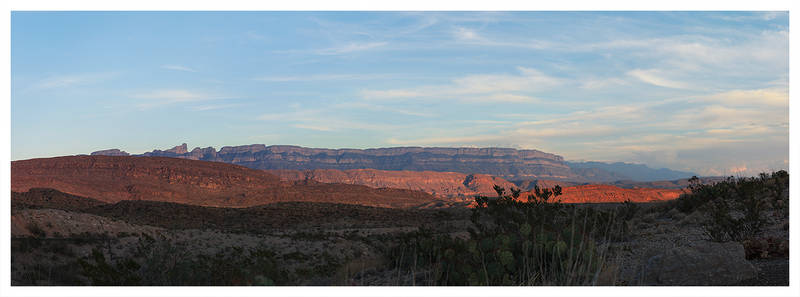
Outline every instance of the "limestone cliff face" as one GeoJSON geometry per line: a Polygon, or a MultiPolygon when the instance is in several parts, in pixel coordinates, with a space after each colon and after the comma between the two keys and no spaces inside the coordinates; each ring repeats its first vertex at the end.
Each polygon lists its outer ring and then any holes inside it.
{"type": "Polygon", "coordinates": [[[521,150],[506,148],[438,148],[404,147],[369,149],[323,149],[281,145],[269,146],[259,144],[240,146],[226,146],[217,151],[213,148],[198,148],[188,151],[184,144],[165,151],[157,150],[142,154],[142,156],[161,156],[230,163],[245,166],[250,168],[267,170],[278,169],[304,170],[325,169],[349,170],[354,169],[370,169],[396,171],[417,171],[460,172],[486,174],[513,180],[545,178],[549,179],[571,179],[578,178],[565,163],[561,156],[534,150],[521,150]]]}
{"type": "Polygon", "coordinates": [[[493,196],[497,194],[493,188],[495,184],[508,189],[516,186],[512,183],[500,178],[484,174],[468,174],[453,172],[415,171],[392,171],[368,169],[339,170],[329,169],[318,169],[316,170],[267,170],[271,173],[286,181],[314,181],[324,183],[334,183],[364,185],[375,188],[394,188],[421,191],[443,198],[460,198],[471,201],[475,195],[493,196]]]}

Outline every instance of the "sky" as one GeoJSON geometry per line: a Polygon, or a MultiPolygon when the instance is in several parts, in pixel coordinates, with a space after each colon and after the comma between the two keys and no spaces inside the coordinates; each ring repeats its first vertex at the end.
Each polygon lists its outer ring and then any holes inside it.
{"type": "Polygon", "coordinates": [[[115,147],[135,154],[187,143],[189,148],[264,143],[329,148],[369,148],[402,146],[505,147],[542,150],[574,160],[640,163],[653,167],[696,172],[702,175],[750,175],[789,167],[789,12],[16,12],[11,13],[11,160],[81,154],[115,147]]]}

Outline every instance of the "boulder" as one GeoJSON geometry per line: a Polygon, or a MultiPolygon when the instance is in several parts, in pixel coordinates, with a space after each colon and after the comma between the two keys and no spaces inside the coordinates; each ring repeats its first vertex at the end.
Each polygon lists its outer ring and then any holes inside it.
{"type": "Polygon", "coordinates": [[[695,243],[691,246],[681,246],[672,248],[664,252],[651,257],[646,261],[643,274],[643,282],[647,285],[668,285],[701,286],[733,285],[745,280],[756,277],[757,269],[745,259],[745,251],[743,245],[737,242],[718,243],[705,241],[695,243]]]}

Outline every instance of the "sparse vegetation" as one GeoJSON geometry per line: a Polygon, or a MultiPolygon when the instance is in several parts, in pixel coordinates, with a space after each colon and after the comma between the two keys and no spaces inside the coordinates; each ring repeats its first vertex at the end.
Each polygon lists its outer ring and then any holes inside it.
{"type": "Polygon", "coordinates": [[[261,285],[285,284],[288,280],[285,271],[279,270],[275,260],[275,253],[267,249],[245,249],[238,247],[225,248],[213,255],[193,255],[184,247],[177,246],[164,239],[157,240],[144,238],[139,241],[136,253],[129,257],[120,258],[113,262],[106,261],[106,257],[99,249],[93,249],[90,259],[79,259],[78,262],[83,269],[82,274],[94,285],[261,285]]]}
{"type": "Polygon", "coordinates": [[[685,213],[700,211],[706,216],[704,223],[705,232],[711,240],[719,242],[731,241],[743,241],[756,235],[773,217],[788,217],[788,196],[784,193],[788,188],[788,173],[782,170],[771,174],[762,173],[759,177],[745,178],[736,178],[730,177],[724,181],[709,185],[698,183],[696,177],[692,177],[690,187],[691,193],[683,195],[670,204],[685,213]],[[767,216],[767,209],[776,210],[772,218],[767,216]]]}
{"type": "MultiPolygon", "coordinates": [[[[516,189],[497,188],[495,197],[474,197],[474,208],[418,209],[385,209],[336,204],[288,203],[240,209],[189,207],[174,204],[129,202],[83,209],[80,214],[92,214],[87,220],[106,219],[103,230],[93,230],[77,219],[64,224],[52,220],[21,220],[24,237],[12,237],[12,281],[14,285],[442,285],[639,285],[638,272],[628,268],[632,262],[620,262],[620,256],[629,261],[646,261],[652,255],[664,252],[659,250],[709,240],[742,242],[747,259],[778,261],[788,258],[788,223],[788,173],[783,171],[752,178],[729,179],[720,183],[704,185],[694,180],[689,193],[674,201],[648,204],[628,202],[596,205],[560,203],[561,188],[536,189],[528,197],[516,189]],[[204,217],[200,227],[192,229],[192,218],[204,217]],[[169,210],[178,210],[182,215],[169,218],[169,210]],[[160,228],[142,226],[157,222],[160,228]],[[672,246],[673,238],[683,241],[672,246]]],[[[49,209],[18,209],[20,216],[49,209]]]]}
{"type": "Polygon", "coordinates": [[[580,208],[562,204],[556,199],[561,193],[561,188],[557,186],[552,189],[535,189],[534,194],[527,197],[527,201],[520,201],[520,190],[512,189],[510,194],[506,194],[505,189],[496,186],[497,198],[476,197],[476,204],[471,217],[474,227],[469,229],[469,239],[456,238],[445,235],[435,235],[424,230],[406,238],[389,256],[395,260],[396,270],[409,270],[413,274],[421,272],[429,285],[581,285],[594,284],[605,262],[605,251],[596,244],[612,240],[612,233],[619,233],[622,227],[615,211],[597,211],[592,208],[580,208]]]}
{"type": "Polygon", "coordinates": [[[31,222],[26,226],[29,232],[35,237],[46,237],[46,233],[38,224],[34,222],[31,222]]]}

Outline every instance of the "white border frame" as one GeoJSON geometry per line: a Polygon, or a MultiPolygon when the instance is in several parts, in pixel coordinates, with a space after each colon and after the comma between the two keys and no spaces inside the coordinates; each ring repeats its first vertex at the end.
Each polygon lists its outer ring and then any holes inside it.
{"type": "MultiPolygon", "coordinates": [[[[300,10],[373,11],[396,10],[429,11],[453,11],[474,10],[478,11],[519,10],[615,10],[628,11],[651,10],[769,10],[790,11],[790,90],[795,86],[791,69],[797,69],[797,59],[791,59],[791,53],[795,52],[796,44],[791,36],[795,28],[792,18],[798,1],[769,0],[751,1],[738,0],[726,2],[679,0],[657,2],[624,0],[602,1],[582,0],[578,1],[564,0],[545,3],[501,0],[472,0],[450,1],[414,0],[382,2],[363,0],[300,0],[280,2],[261,2],[236,0],[218,1],[205,0],[191,1],[168,1],[159,0],[123,1],[92,0],[79,2],[48,0],[27,1],[23,0],[11,0],[2,4],[8,9],[0,18],[3,28],[1,35],[3,41],[8,43],[1,49],[5,58],[1,62],[4,68],[2,90],[6,94],[0,124],[0,132],[5,145],[0,146],[0,162],[4,165],[0,169],[0,244],[0,296],[234,296],[260,296],[267,295],[290,296],[317,296],[321,295],[340,296],[529,296],[533,295],[586,296],[678,296],[682,295],[705,296],[800,296],[800,274],[797,258],[800,253],[795,227],[790,234],[792,260],[790,264],[790,287],[426,287],[276,287],[272,288],[230,287],[10,287],[10,66],[10,11],[70,10],[74,11],[133,10],[154,11],[217,10],[221,11],[242,10],[300,10]]],[[[798,179],[800,168],[796,160],[799,150],[797,144],[797,129],[790,129],[790,173],[791,185],[790,222],[792,226],[798,226],[798,214],[800,210],[798,179]]],[[[798,104],[792,104],[790,91],[790,123],[798,111],[798,104]]]]}

